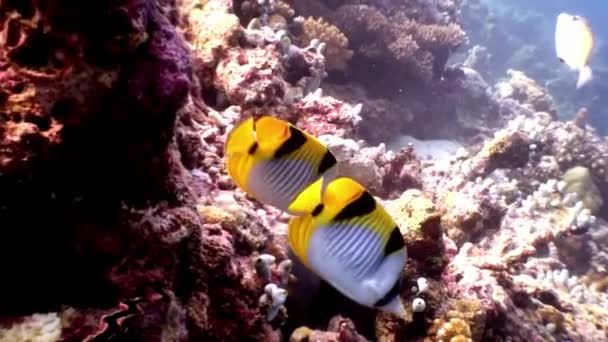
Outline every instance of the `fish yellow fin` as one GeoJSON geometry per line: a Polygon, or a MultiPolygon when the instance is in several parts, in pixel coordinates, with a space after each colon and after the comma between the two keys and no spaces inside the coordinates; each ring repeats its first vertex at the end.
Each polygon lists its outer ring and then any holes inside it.
{"type": "Polygon", "coordinates": [[[242,189],[246,190],[246,176],[248,172],[246,164],[245,166],[247,156],[245,153],[235,152],[226,158],[227,169],[228,173],[235,183],[242,189]]]}
{"type": "Polygon", "coordinates": [[[308,246],[310,238],[314,229],[313,220],[312,216],[298,216],[290,219],[288,226],[288,237],[290,246],[294,253],[300,260],[305,265],[310,268],[310,267],[307,255],[308,246]]]}
{"type": "Polygon", "coordinates": [[[365,188],[353,179],[345,177],[341,177],[335,179],[328,185],[323,197],[323,202],[326,207],[330,208],[332,212],[340,210],[347,205],[353,202],[365,192],[365,188]]]}
{"type": "Polygon", "coordinates": [[[322,203],[322,196],[323,178],[319,178],[318,180],[311,184],[303,190],[289,206],[288,210],[292,213],[299,214],[310,214],[315,210],[316,206],[322,203]]]}
{"type": "Polygon", "coordinates": [[[225,146],[225,154],[228,159],[232,154],[241,152],[242,153],[246,153],[251,147],[255,143],[254,126],[254,119],[255,118],[251,117],[233,128],[233,130],[229,134],[225,146]]]}
{"type": "Polygon", "coordinates": [[[290,136],[289,123],[274,117],[268,116],[264,116],[256,121],[255,128],[258,143],[259,143],[263,150],[271,150],[273,151],[279,148],[290,136]]]}

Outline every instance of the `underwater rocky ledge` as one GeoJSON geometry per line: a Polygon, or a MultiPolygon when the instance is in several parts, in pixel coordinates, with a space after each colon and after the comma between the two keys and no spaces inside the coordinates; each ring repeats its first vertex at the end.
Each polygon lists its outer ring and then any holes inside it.
{"type": "MultiPolygon", "coordinates": [[[[0,265],[4,273],[0,288],[0,341],[591,341],[608,340],[608,303],[606,269],[608,262],[608,215],[602,199],[608,188],[608,144],[586,122],[584,108],[569,122],[559,121],[550,93],[522,72],[512,70],[495,85],[489,85],[472,66],[446,66],[449,55],[466,39],[456,17],[464,3],[457,1],[341,1],[119,0],[92,2],[25,0],[0,2],[0,265]],[[406,241],[409,257],[403,280],[402,299],[409,311],[405,320],[356,306],[303,268],[287,251],[286,216],[253,200],[237,189],[225,171],[223,157],[226,134],[243,118],[269,114],[289,121],[324,140],[339,159],[341,170],[366,186],[395,218],[406,241]],[[391,149],[388,142],[414,133],[420,139],[457,141],[461,147],[450,158],[429,158],[408,144],[391,149]],[[287,300],[272,295],[278,288],[287,289],[287,300]]],[[[441,145],[431,145],[428,154],[442,154],[441,145]]]]}

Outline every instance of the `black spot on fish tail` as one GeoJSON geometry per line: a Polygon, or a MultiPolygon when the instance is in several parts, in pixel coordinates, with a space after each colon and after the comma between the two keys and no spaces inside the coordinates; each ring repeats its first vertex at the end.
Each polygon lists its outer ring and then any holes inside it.
{"type": "Polygon", "coordinates": [[[368,191],[364,191],[359,198],[349,204],[342,209],[334,218],[334,220],[345,220],[366,215],[372,213],[376,208],[376,202],[372,196],[368,191]]]}
{"type": "Polygon", "coordinates": [[[378,308],[384,306],[389,303],[392,299],[400,294],[401,288],[401,282],[399,277],[397,280],[390,290],[380,299],[375,303],[374,302],[374,307],[378,308]]]}
{"type": "Polygon", "coordinates": [[[307,139],[305,135],[299,130],[293,126],[289,126],[290,133],[290,137],[278,148],[274,155],[274,158],[277,159],[290,154],[298,149],[306,143],[307,139]]]}
{"type": "Polygon", "coordinates": [[[258,147],[258,143],[256,142],[254,142],[250,148],[249,147],[248,154],[252,155],[254,154],[258,147]]]}
{"type": "Polygon", "coordinates": [[[564,59],[559,57],[558,58],[559,62],[564,63],[565,63],[564,59]]]}
{"type": "Polygon", "coordinates": [[[336,165],[337,161],[333,154],[328,149],[325,153],[318,168],[318,174],[320,175],[324,173],[328,170],[335,165],[336,165]]]}
{"type": "Polygon", "coordinates": [[[400,232],[399,227],[395,226],[392,231],[388,241],[387,242],[384,249],[384,255],[388,256],[389,255],[401,249],[405,246],[405,243],[403,237],[400,232]]]}
{"type": "Polygon", "coordinates": [[[318,204],[314,209],[311,214],[314,217],[318,216],[323,211],[324,207],[325,206],[321,203],[322,204],[318,204]]]}

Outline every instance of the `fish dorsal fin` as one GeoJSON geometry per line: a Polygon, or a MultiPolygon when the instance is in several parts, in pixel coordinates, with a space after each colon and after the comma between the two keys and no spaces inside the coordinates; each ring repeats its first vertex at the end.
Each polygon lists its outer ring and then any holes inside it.
{"type": "Polygon", "coordinates": [[[227,138],[225,152],[225,154],[228,158],[236,153],[244,153],[250,150],[256,143],[254,131],[254,118],[252,117],[237,125],[233,129],[229,134],[227,138]]]}
{"type": "Polygon", "coordinates": [[[289,123],[274,117],[268,116],[264,116],[257,120],[255,124],[256,139],[262,151],[266,151],[274,153],[283,143],[289,139],[290,135],[290,127],[289,123]]]}
{"type": "Polygon", "coordinates": [[[318,206],[322,204],[322,194],[323,178],[319,178],[318,180],[311,184],[303,191],[302,191],[290,205],[288,209],[291,213],[306,214],[312,214],[318,206]]]}

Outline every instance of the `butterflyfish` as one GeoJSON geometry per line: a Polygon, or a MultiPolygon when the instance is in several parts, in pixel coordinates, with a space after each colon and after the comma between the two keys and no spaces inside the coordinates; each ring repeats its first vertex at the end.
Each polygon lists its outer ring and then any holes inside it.
{"type": "MultiPolygon", "coordinates": [[[[309,185],[318,179],[323,179],[324,185],[335,176],[337,162],[335,157],[327,147],[314,137],[286,121],[270,116],[264,116],[258,119],[250,118],[235,127],[230,133],[226,142],[225,155],[228,173],[237,185],[244,191],[257,200],[265,204],[270,205],[290,214],[298,214],[288,210],[289,204],[309,185]]],[[[325,185],[319,190],[323,191],[325,185]]]]}
{"type": "Polygon", "coordinates": [[[562,12],[557,17],[555,31],[555,43],[556,53],[559,61],[567,65],[570,69],[579,73],[576,88],[581,87],[592,79],[592,70],[589,65],[589,61],[594,45],[594,36],[588,21],[583,17],[562,12]]]}
{"type": "Polygon", "coordinates": [[[303,264],[348,298],[364,306],[390,312],[402,317],[405,313],[400,294],[401,287],[400,280],[407,258],[406,246],[398,226],[380,203],[361,185],[351,178],[339,177],[330,181],[324,192],[319,191],[322,186],[322,181],[318,180],[303,191],[290,206],[289,209],[307,214],[291,218],[288,225],[288,239],[292,251],[303,264]]]}

